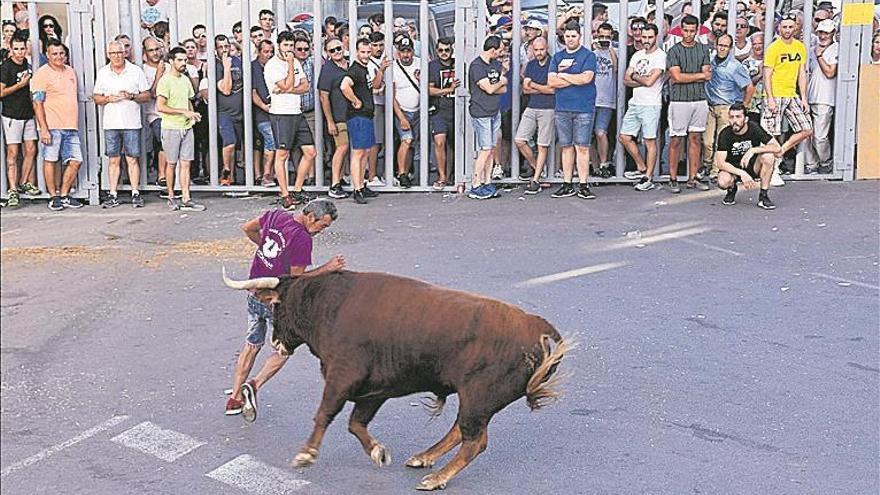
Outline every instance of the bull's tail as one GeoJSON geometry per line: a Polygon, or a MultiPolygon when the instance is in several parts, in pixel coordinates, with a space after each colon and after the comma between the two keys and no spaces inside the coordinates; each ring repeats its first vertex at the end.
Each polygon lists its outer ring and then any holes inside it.
{"type": "Polygon", "coordinates": [[[561,395],[559,388],[562,383],[567,377],[567,375],[555,373],[556,369],[566,352],[574,348],[574,345],[568,343],[557,334],[553,336],[544,334],[541,338],[542,358],[535,369],[527,384],[526,391],[527,404],[531,410],[539,409],[559,399],[561,395]],[[555,340],[555,347],[551,347],[555,340]]]}

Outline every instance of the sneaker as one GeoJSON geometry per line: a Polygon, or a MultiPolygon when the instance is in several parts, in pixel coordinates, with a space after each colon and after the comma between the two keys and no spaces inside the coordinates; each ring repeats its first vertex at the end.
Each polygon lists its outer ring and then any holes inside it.
{"type": "Polygon", "coordinates": [[[167,190],[168,189],[164,189],[159,192],[159,197],[163,199],[172,199],[172,196],[170,196],[167,190]]]}
{"type": "Polygon", "coordinates": [[[615,172],[610,166],[606,166],[600,165],[597,170],[596,175],[602,178],[609,178],[613,177],[615,172]]]}
{"type": "Polygon", "coordinates": [[[349,197],[349,193],[343,189],[342,183],[338,183],[329,188],[328,194],[331,198],[338,199],[344,199],[349,197]]]}
{"type": "Polygon", "coordinates": [[[490,183],[484,185],[486,191],[491,194],[491,197],[494,198],[500,197],[500,192],[497,187],[494,184],[490,183]]]}
{"type": "Polygon", "coordinates": [[[520,180],[525,181],[531,181],[533,179],[535,170],[529,165],[526,165],[526,169],[519,174],[519,176],[520,180]]]}
{"type": "Polygon", "coordinates": [[[378,176],[368,181],[366,185],[370,187],[384,187],[387,185],[386,184],[383,179],[382,179],[378,176]]]}
{"type": "Polygon", "coordinates": [[[18,187],[18,191],[19,193],[33,196],[37,196],[41,193],[40,189],[34,185],[30,183],[24,183],[18,187]]]}
{"type": "Polygon", "coordinates": [[[730,206],[731,205],[735,205],[736,201],[735,202],[735,198],[737,191],[737,186],[735,185],[728,189],[722,201],[722,204],[730,206]]]}
{"type": "Polygon", "coordinates": [[[253,380],[250,381],[242,385],[243,406],[241,410],[243,419],[249,422],[255,422],[257,415],[257,397],[255,384],[253,380]]]}
{"type": "Polygon", "coordinates": [[[121,204],[119,200],[117,195],[110,194],[105,200],[102,204],[102,208],[108,209],[117,207],[121,204]]]}
{"type": "Polygon", "coordinates": [[[348,187],[351,185],[350,182],[350,176],[346,176],[340,179],[340,185],[343,187],[348,187]]]}
{"type": "Polygon", "coordinates": [[[563,183],[561,187],[551,194],[551,198],[561,198],[570,197],[576,195],[577,193],[571,183],[563,183]]]}
{"type": "Polygon", "coordinates": [[[12,208],[16,208],[20,206],[20,201],[18,192],[15,190],[9,190],[8,193],[6,207],[12,208]]]}
{"type": "Polygon", "coordinates": [[[502,166],[497,163],[493,166],[492,170],[491,177],[494,180],[500,180],[504,178],[504,172],[502,166]]]}
{"type": "Polygon", "coordinates": [[[364,189],[359,189],[361,190],[355,190],[353,194],[353,198],[356,203],[359,204],[367,204],[366,196],[365,193],[364,189]]]}
{"type": "Polygon", "coordinates": [[[162,177],[164,178],[159,178],[157,181],[157,185],[164,188],[167,187],[167,182],[166,178],[162,177]]]}
{"type": "Polygon", "coordinates": [[[645,176],[644,172],[640,171],[625,171],[623,175],[625,179],[632,180],[639,180],[645,177],[645,176]]]}
{"type": "Polygon", "coordinates": [[[774,203],[770,199],[766,192],[767,191],[763,191],[759,194],[759,198],[756,206],[765,210],[774,210],[776,207],[774,203]]]}
{"type": "Polygon", "coordinates": [[[529,182],[523,194],[532,195],[536,195],[541,192],[541,187],[539,183],[535,181],[529,181],[529,182]]]}
{"type": "Polygon", "coordinates": [[[833,165],[827,165],[825,166],[819,166],[815,171],[819,174],[832,174],[834,171],[833,165]]]}
{"type": "Polygon", "coordinates": [[[206,211],[206,206],[195,202],[191,199],[184,202],[179,203],[179,209],[186,211],[206,211]]]}
{"type": "Polygon", "coordinates": [[[210,178],[203,175],[199,175],[192,179],[193,183],[197,185],[208,185],[210,182],[210,178]]]}
{"type": "Polygon", "coordinates": [[[577,198],[585,199],[589,200],[593,199],[597,199],[594,193],[592,193],[588,184],[583,183],[578,186],[577,198]]]}
{"type": "Polygon", "coordinates": [[[141,208],[145,205],[144,201],[142,197],[139,193],[133,193],[132,196],[131,202],[134,208],[141,208]]]}
{"type": "Polygon", "coordinates": [[[633,188],[638,191],[647,191],[655,188],[655,184],[647,177],[645,175],[633,188]]]}
{"type": "Polygon", "coordinates": [[[289,196],[298,204],[305,204],[309,202],[314,198],[309,194],[304,191],[290,191],[289,196]]]}
{"type": "Polygon", "coordinates": [[[438,191],[443,191],[446,186],[447,185],[445,180],[439,180],[438,178],[438,180],[434,182],[432,186],[433,190],[438,191]]]}
{"type": "Polygon", "coordinates": [[[261,180],[260,185],[263,187],[271,187],[275,186],[275,182],[270,175],[264,175],[262,179],[261,180]]]}
{"type": "Polygon", "coordinates": [[[709,169],[704,165],[699,168],[697,172],[696,177],[697,181],[702,181],[706,179],[709,175],[709,169]]]}
{"type": "Polygon", "coordinates": [[[681,191],[681,189],[678,182],[673,180],[668,183],[667,187],[671,193],[675,194],[679,194],[681,191]]]}
{"type": "Polygon", "coordinates": [[[371,189],[367,186],[365,185],[362,189],[366,198],[375,198],[379,196],[379,193],[371,189]]]}
{"type": "Polygon", "coordinates": [[[686,188],[691,189],[696,189],[700,191],[707,191],[711,188],[708,185],[702,182],[698,179],[699,180],[689,181],[686,184],[686,188]]]}
{"type": "Polygon", "coordinates": [[[285,197],[281,198],[281,208],[289,211],[294,210],[299,203],[294,199],[290,195],[285,197]]]}
{"type": "Polygon", "coordinates": [[[774,187],[781,187],[785,185],[785,181],[781,178],[779,165],[780,161],[778,158],[770,181],[770,185],[774,187]]]}
{"type": "Polygon", "coordinates": [[[468,193],[468,197],[472,199],[482,200],[489,199],[493,197],[493,192],[487,189],[486,185],[484,184],[476,187],[472,187],[468,193]]]}
{"type": "Polygon", "coordinates": [[[60,196],[52,196],[48,203],[48,208],[53,211],[59,211],[63,209],[62,201],[60,196]]]}
{"type": "Polygon", "coordinates": [[[225,411],[225,415],[237,415],[242,413],[242,410],[245,404],[246,403],[242,400],[235,399],[231,397],[227,400],[225,411]]]}
{"type": "Polygon", "coordinates": [[[63,208],[78,209],[83,207],[83,204],[78,200],[68,195],[61,198],[61,203],[63,208]]]}
{"type": "Polygon", "coordinates": [[[406,189],[412,187],[412,182],[408,174],[404,173],[405,174],[400,174],[396,176],[397,181],[399,187],[406,189]]]}
{"type": "Polygon", "coordinates": [[[178,199],[174,198],[168,198],[167,203],[168,206],[171,211],[176,211],[180,210],[180,203],[178,199]]]}

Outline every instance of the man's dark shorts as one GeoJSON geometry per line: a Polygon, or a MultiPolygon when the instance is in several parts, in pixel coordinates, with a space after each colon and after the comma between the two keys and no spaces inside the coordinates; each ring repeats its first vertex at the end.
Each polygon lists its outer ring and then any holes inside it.
{"type": "Polygon", "coordinates": [[[441,135],[454,136],[454,112],[439,111],[430,116],[430,123],[432,136],[441,135]]]}
{"type": "Polygon", "coordinates": [[[276,115],[270,114],[270,120],[272,127],[272,132],[275,139],[276,149],[281,150],[292,150],[297,147],[314,145],[314,141],[312,132],[305,117],[301,114],[293,115],[276,115]]]}

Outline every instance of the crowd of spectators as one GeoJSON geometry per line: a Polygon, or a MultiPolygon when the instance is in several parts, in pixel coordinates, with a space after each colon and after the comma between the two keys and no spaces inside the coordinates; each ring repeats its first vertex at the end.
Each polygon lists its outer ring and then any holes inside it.
{"type": "MultiPolygon", "coordinates": [[[[764,0],[737,1],[735,35],[729,35],[724,0],[694,10],[686,3],[674,26],[671,13],[658,20],[653,9],[627,19],[626,58],[618,57],[620,34],[604,5],[597,2],[588,14],[577,8],[563,10],[552,24],[529,12],[514,20],[511,0],[488,0],[487,34],[478,57],[469,61],[466,82],[456,75],[453,38],[421,38],[415,19],[392,18],[392,39],[387,41],[383,14],[373,14],[351,34],[348,21],[330,16],[317,23],[310,13],[297,14],[279,27],[271,9],[260,10],[255,26],[232,25],[229,32],[208,40],[205,24],[194,24],[181,41],[171,40],[168,6],[163,0],[141,0],[142,60],[135,60],[131,37],[123,32],[106,46],[107,63],[97,71],[92,101],[102,108],[103,153],[110,159],[105,208],[121,205],[118,189],[123,180],[131,184],[131,205],[141,207],[139,158],[146,155],[149,182],[159,185],[171,210],[204,210],[190,195],[190,184],[209,183],[209,91],[215,91],[220,186],[244,184],[243,153],[253,152],[255,185],[279,188],[281,206],[289,210],[314,198],[304,187],[315,183],[315,132],[324,134],[328,196],[365,203],[387,184],[412,188],[421,120],[428,120],[435,190],[452,184],[449,151],[455,136],[455,98],[465,83],[477,149],[469,198],[488,199],[499,195],[495,183],[510,174],[511,141],[522,156],[526,195],[541,192],[554,142],[560,149],[562,185],[551,196],[595,199],[588,178],[613,176],[613,138],[620,142],[628,157],[625,175],[639,192],[653,189],[657,162],[668,169],[670,193],[680,193],[679,171],[688,189],[707,190],[714,184],[735,193],[737,182],[762,189],[763,207],[772,208],[766,188],[783,183],[779,173],[793,172],[791,157],[799,144],[806,143],[806,173],[830,173],[840,15],[828,1],[818,1],[813,11],[811,40],[804,40],[804,15],[799,10],[778,14],[771,30],[766,30],[764,0]],[[432,43],[428,71],[428,108],[421,108],[421,43],[432,43]],[[381,177],[380,158],[387,148],[394,158],[394,177],[381,177]],[[512,78],[521,79],[521,114],[512,115],[512,78]],[[251,95],[244,94],[246,43],[251,43],[251,95]],[[625,113],[619,130],[615,124],[619,91],[625,92],[625,113]],[[393,113],[394,141],[386,144],[385,112],[393,113]],[[254,150],[244,150],[244,127],[253,128],[254,150]],[[511,51],[514,29],[521,29],[521,46],[515,55],[511,51]],[[315,129],[315,106],[321,106],[324,128],[315,129]],[[211,60],[216,71],[216,88],[207,86],[211,60]],[[624,87],[618,87],[618,65],[625,64],[624,87]],[[520,72],[512,75],[511,56],[518,56],[520,72]],[[244,105],[252,106],[252,122],[244,122],[244,105]],[[393,65],[390,88],[385,87],[386,73],[393,65]],[[391,90],[392,108],[386,108],[385,92],[391,90]],[[388,59],[387,43],[394,44],[394,59],[388,59]],[[764,40],[773,37],[765,53],[764,40]]],[[[43,143],[44,173],[52,211],[83,206],[71,194],[83,158],[78,139],[76,84],[61,24],[49,14],[39,17],[40,68],[33,72],[27,12],[19,11],[2,28],[2,97],[9,189],[7,206],[18,206],[19,194],[38,195],[34,166],[38,140],[43,143]]],[[[880,64],[880,40],[875,25],[871,61],[880,64]]]]}

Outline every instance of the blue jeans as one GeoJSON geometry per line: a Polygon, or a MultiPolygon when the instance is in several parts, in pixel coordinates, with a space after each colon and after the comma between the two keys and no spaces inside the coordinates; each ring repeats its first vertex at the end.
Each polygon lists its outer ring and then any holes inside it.
{"type": "Polygon", "coordinates": [[[479,150],[490,150],[495,148],[501,127],[501,117],[500,112],[492,117],[473,117],[473,127],[476,134],[476,143],[479,150]]]}
{"type": "Polygon", "coordinates": [[[594,126],[595,132],[600,133],[607,134],[608,129],[613,115],[614,109],[606,107],[602,107],[596,106],[595,111],[594,126]]]}
{"type": "Polygon", "coordinates": [[[128,157],[132,157],[136,158],[140,156],[141,134],[141,129],[104,129],[105,139],[105,156],[110,157],[120,157],[123,153],[128,157]]]}
{"type": "Polygon", "coordinates": [[[270,121],[266,121],[262,122],[258,122],[256,126],[258,131],[262,138],[263,144],[263,151],[268,152],[275,151],[276,149],[271,123],[270,121]]]}
{"type": "Polygon", "coordinates": [[[593,128],[593,113],[586,113],[557,111],[555,115],[555,124],[558,144],[562,147],[569,147],[573,145],[581,147],[589,147],[591,144],[593,128]]]}
{"type": "Polygon", "coordinates": [[[62,164],[72,161],[83,162],[79,135],[77,130],[72,130],[66,129],[62,130],[50,129],[51,143],[43,147],[43,160],[50,162],[59,162],[59,157],[62,164]]]}
{"type": "Polygon", "coordinates": [[[412,112],[402,111],[410,124],[410,130],[403,130],[400,126],[400,122],[396,115],[394,117],[394,124],[401,141],[409,140],[413,140],[414,143],[419,141],[420,122],[419,124],[419,111],[412,112]]]}

